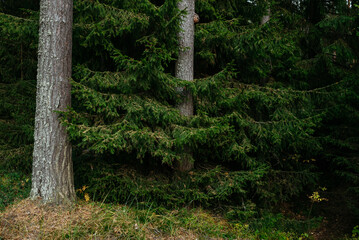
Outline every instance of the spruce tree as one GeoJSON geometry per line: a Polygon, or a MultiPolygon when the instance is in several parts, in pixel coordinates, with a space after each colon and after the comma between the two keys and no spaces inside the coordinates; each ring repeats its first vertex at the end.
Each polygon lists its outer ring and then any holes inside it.
{"type": "Polygon", "coordinates": [[[27,174],[31,172],[31,163],[33,144],[33,131],[35,107],[36,83],[36,58],[38,31],[37,16],[38,4],[34,1],[4,1],[0,3],[0,114],[0,168],[27,174]]]}

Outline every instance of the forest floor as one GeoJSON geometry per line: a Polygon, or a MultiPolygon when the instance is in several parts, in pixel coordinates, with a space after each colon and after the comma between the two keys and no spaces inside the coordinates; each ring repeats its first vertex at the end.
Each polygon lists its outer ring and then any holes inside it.
{"type": "Polygon", "coordinates": [[[252,217],[240,220],[226,217],[223,213],[198,207],[194,208],[187,207],[178,209],[155,208],[150,203],[141,207],[135,204],[129,205],[111,204],[92,201],[88,199],[80,199],[71,207],[44,205],[37,201],[31,201],[27,199],[30,187],[29,177],[13,173],[9,174],[2,173],[0,179],[0,240],[11,239],[190,239],[266,239],[280,240],[292,239],[305,240],[309,239],[318,240],[359,240],[359,229],[353,231],[358,235],[352,238],[351,233],[355,224],[349,209],[345,207],[345,193],[337,189],[322,196],[329,200],[314,204],[309,217],[307,212],[309,199],[305,196],[302,200],[298,199],[295,204],[303,202],[302,206],[295,208],[294,204],[282,203],[278,208],[277,213],[265,213],[257,218],[252,217]]]}
{"type": "Polygon", "coordinates": [[[81,200],[71,207],[44,205],[39,202],[25,199],[8,206],[0,215],[0,239],[190,239],[301,239],[356,239],[343,237],[343,230],[347,223],[338,221],[334,223],[324,219],[319,227],[311,230],[305,234],[298,234],[291,232],[279,231],[279,226],[275,227],[269,222],[268,226],[254,232],[247,223],[233,223],[220,216],[199,208],[193,209],[171,210],[164,210],[160,213],[154,209],[140,209],[123,205],[117,205],[88,202],[81,200]]]}
{"type": "Polygon", "coordinates": [[[222,218],[209,213],[201,209],[185,211],[169,211],[159,215],[150,210],[141,210],[125,206],[104,204],[99,203],[80,201],[75,205],[67,208],[59,206],[53,206],[43,205],[36,201],[23,200],[6,208],[4,212],[0,213],[0,236],[4,239],[228,239],[234,239],[243,235],[238,226],[230,224],[222,218]]]}

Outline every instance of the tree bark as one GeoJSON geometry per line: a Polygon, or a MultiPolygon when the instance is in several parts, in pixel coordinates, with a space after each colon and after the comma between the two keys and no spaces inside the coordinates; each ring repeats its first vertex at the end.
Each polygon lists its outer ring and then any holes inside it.
{"type": "Polygon", "coordinates": [[[268,6],[266,10],[266,15],[262,16],[261,23],[261,25],[263,25],[269,21],[270,19],[270,6],[268,6]]]}
{"type": "MultiPolygon", "coordinates": [[[[180,49],[178,59],[176,63],[175,75],[178,78],[189,81],[193,81],[194,71],[194,27],[195,5],[195,0],[182,0],[178,3],[178,7],[180,10],[184,10],[187,12],[182,17],[180,26],[182,30],[178,33],[179,47],[180,49]]],[[[179,104],[178,108],[181,114],[185,116],[193,116],[194,111],[193,108],[193,98],[191,93],[187,90],[181,87],[176,90],[179,91],[183,97],[183,102],[179,104]]],[[[178,170],[182,171],[186,171],[193,168],[193,164],[190,160],[186,158],[179,163],[178,170]]],[[[188,148],[184,150],[188,152],[188,148]]]]}
{"type": "Polygon", "coordinates": [[[66,129],[59,121],[58,114],[54,111],[64,111],[71,103],[70,85],[72,52],[72,36],[73,4],[72,0],[41,0],[40,5],[40,21],[38,53],[38,64],[36,105],[34,143],[32,179],[32,186],[30,196],[33,199],[40,197],[43,202],[60,204],[75,201],[75,193],[73,176],[72,153],[72,148],[67,136],[66,129]]]}

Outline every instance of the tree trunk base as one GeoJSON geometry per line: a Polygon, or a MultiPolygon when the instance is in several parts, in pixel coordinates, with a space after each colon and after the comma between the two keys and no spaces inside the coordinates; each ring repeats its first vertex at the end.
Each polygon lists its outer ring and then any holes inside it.
{"type": "Polygon", "coordinates": [[[180,171],[181,172],[185,172],[189,171],[194,168],[194,163],[186,159],[182,161],[177,163],[176,170],[180,171]]]}
{"type": "Polygon", "coordinates": [[[192,158],[192,154],[188,146],[185,146],[184,150],[185,154],[181,161],[177,161],[175,164],[175,168],[176,170],[181,172],[185,172],[189,171],[194,168],[194,163],[192,158]]]}

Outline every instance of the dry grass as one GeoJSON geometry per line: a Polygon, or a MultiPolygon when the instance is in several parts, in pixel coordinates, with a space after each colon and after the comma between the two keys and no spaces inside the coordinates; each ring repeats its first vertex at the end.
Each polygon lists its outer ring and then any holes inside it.
{"type": "Polygon", "coordinates": [[[174,239],[223,239],[222,234],[230,230],[229,224],[222,219],[200,210],[191,213],[175,211],[169,211],[163,215],[159,215],[149,210],[141,210],[135,209],[125,206],[117,206],[93,203],[80,202],[73,206],[65,208],[66,207],[44,205],[37,201],[32,201],[27,199],[19,202],[8,207],[4,212],[0,213],[0,239],[174,239]]]}
{"type": "Polygon", "coordinates": [[[55,206],[43,205],[37,201],[23,200],[7,208],[6,211],[0,214],[0,236],[6,239],[39,239],[51,235],[56,232],[60,232],[73,226],[78,225],[85,225],[92,217],[92,216],[100,211],[99,207],[88,205],[77,205],[67,209],[59,206],[55,206]]]}
{"type": "MultiPolygon", "coordinates": [[[[160,208],[154,209],[150,206],[144,209],[130,206],[81,201],[70,207],[44,205],[39,202],[26,199],[7,207],[4,212],[0,212],[0,240],[9,239],[13,240],[20,239],[140,239],[158,239],[183,240],[206,239],[216,240],[225,239],[251,240],[258,239],[298,239],[300,235],[293,232],[288,232],[277,228],[283,219],[275,215],[259,219],[252,223],[248,222],[229,222],[221,216],[200,208],[171,210],[160,208]],[[256,224],[256,230],[250,224],[256,224]]],[[[308,239],[303,234],[302,239],[308,239]]]]}

